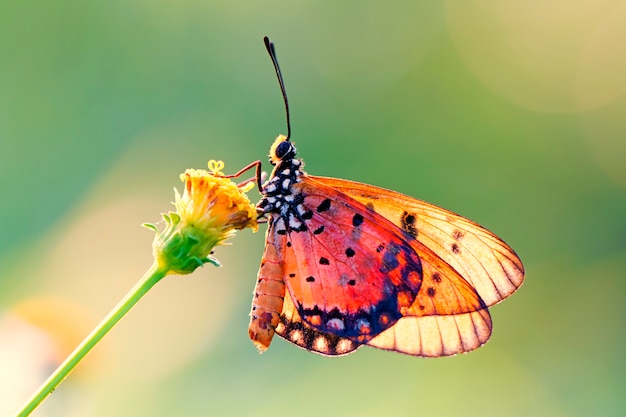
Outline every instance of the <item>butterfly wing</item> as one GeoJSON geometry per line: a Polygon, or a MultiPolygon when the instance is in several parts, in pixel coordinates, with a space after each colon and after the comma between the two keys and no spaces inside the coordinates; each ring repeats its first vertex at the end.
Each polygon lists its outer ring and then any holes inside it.
{"type": "MultiPolygon", "coordinates": [[[[294,185],[303,196],[306,229],[281,235],[285,242],[278,251],[288,291],[283,312],[295,331],[295,340],[279,325],[277,333],[302,347],[305,331],[314,331],[316,335],[340,337],[347,346],[348,341],[420,356],[441,356],[471,350],[483,344],[490,336],[491,322],[487,308],[470,284],[460,277],[457,272],[427,248],[422,248],[423,255],[419,256],[413,247],[414,238],[349,196],[305,176],[301,183],[294,185]]],[[[328,342],[319,338],[323,353],[328,342]]]]}
{"type": "Polygon", "coordinates": [[[491,319],[487,309],[482,309],[474,312],[452,315],[416,316],[408,316],[401,319],[392,327],[388,329],[367,343],[367,345],[378,348],[417,356],[432,357],[450,356],[455,354],[468,352],[482,346],[489,338],[491,334],[491,319]]]}
{"type": "MultiPolygon", "coordinates": [[[[419,252],[423,269],[423,281],[422,286],[414,303],[405,316],[392,327],[367,343],[371,346],[419,356],[435,357],[447,356],[470,351],[482,346],[490,338],[492,326],[491,318],[487,307],[472,286],[466,281],[450,266],[426,247],[420,247],[419,252]]],[[[419,242],[414,242],[412,246],[418,246],[419,242]]]]}
{"type": "Polygon", "coordinates": [[[487,306],[495,304],[512,294],[522,284],[524,277],[524,268],[516,253],[498,237],[474,222],[447,210],[396,192],[366,184],[339,179],[323,177],[311,177],[316,181],[350,196],[384,217],[415,238],[411,246],[422,256],[425,247],[453,268],[464,279],[473,286],[487,306]]]}
{"type": "Polygon", "coordinates": [[[294,194],[302,196],[302,219],[276,219],[292,226],[285,235],[285,245],[278,250],[284,272],[286,287],[293,300],[295,308],[303,322],[323,333],[330,333],[362,344],[394,324],[414,302],[420,287],[422,270],[419,258],[409,245],[406,236],[397,228],[374,213],[368,212],[362,204],[325,186],[313,183],[303,176],[302,181],[292,186],[294,194]]]}
{"type": "Polygon", "coordinates": [[[291,297],[286,296],[279,322],[275,330],[276,334],[288,341],[306,350],[311,351],[327,356],[341,356],[352,352],[360,347],[361,345],[349,339],[343,338],[331,333],[324,333],[314,328],[302,321],[291,297]]]}

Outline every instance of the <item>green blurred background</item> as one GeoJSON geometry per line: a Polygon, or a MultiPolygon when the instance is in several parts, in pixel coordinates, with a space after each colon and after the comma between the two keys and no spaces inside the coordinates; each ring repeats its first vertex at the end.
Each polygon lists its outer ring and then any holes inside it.
{"type": "Polygon", "coordinates": [[[294,2],[160,1],[2,1],[0,10],[0,415],[9,415],[43,381],[57,364],[133,285],[150,264],[152,233],[138,225],[159,220],[159,213],[170,209],[179,174],[186,168],[204,168],[208,159],[224,159],[228,173],[266,155],[273,138],[285,130],[282,102],[271,64],[261,41],[264,34],[275,40],[292,108],[293,137],[310,173],[356,180],[397,190],[456,211],[488,227],[508,242],[523,259],[528,276],[522,289],[493,310],[494,334],[488,345],[470,354],[444,359],[421,359],[365,348],[348,357],[328,359],[300,350],[279,339],[260,357],[247,338],[247,315],[263,245],[263,234],[245,231],[216,253],[225,266],[221,270],[208,266],[190,276],[169,278],[158,284],[33,416],[42,416],[498,416],[616,416],[625,414],[626,176],[626,8],[624,0],[523,2],[517,1],[294,2]]]}

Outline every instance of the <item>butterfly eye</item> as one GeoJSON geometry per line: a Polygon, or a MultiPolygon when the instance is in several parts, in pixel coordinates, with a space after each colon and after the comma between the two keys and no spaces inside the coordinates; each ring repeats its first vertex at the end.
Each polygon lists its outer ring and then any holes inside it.
{"type": "Polygon", "coordinates": [[[289,158],[293,158],[295,155],[295,148],[291,142],[287,141],[282,141],[277,147],[275,151],[275,155],[277,159],[281,160],[289,158]]]}

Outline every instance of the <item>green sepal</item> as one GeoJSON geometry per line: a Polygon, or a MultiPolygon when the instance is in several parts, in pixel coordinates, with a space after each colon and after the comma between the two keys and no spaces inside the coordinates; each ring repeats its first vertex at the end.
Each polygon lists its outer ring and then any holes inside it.
{"type": "Polygon", "coordinates": [[[216,258],[211,256],[208,256],[208,257],[204,259],[204,263],[209,263],[217,267],[221,267],[222,265],[220,261],[216,258]]]}
{"type": "Polygon", "coordinates": [[[146,228],[149,229],[153,230],[154,232],[158,233],[158,229],[156,225],[152,223],[143,223],[141,226],[146,228]]]}

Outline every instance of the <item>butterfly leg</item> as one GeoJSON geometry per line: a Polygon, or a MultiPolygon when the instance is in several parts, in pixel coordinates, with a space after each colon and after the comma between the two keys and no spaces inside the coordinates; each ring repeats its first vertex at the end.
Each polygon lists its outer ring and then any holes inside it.
{"type": "Polygon", "coordinates": [[[261,189],[262,182],[261,178],[262,174],[261,167],[261,162],[262,161],[258,160],[251,163],[240,170],[234,174],[225,176],[225,178],[237,178],[246,172],[255,167],[255,177],[246,180],[238,184],[239,187],[245,186],[247,184],[251,182],[255,182],[256,181],[259,191],[263,190],[261,189]]]}

